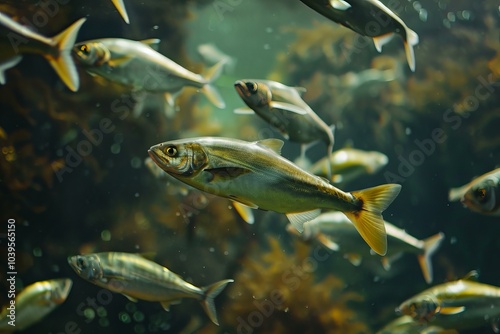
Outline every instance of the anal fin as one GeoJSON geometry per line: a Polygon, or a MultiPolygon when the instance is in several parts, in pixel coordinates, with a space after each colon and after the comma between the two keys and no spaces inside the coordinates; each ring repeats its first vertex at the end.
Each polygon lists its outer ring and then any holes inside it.
{"type": "Polygon", "coordinates": [[[294,213],[287,213],[286,215],[290,222],[298,231],[302,233],[304,229],[303,224],[304,226],[304,223],[312,220],[318,216],[320,215],[321,211],[320,209],[315,209],[313,210],[304,212],[294,213]]]}

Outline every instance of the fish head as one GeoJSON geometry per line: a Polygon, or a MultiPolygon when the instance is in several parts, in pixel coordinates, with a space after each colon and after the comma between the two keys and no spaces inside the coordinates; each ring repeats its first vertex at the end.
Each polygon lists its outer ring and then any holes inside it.
{"type": "Polygon", "coordinates": [[[56,304],[60,304],[64,302],[69,294],[73,284],[72,280],[68,278],[63,278],[65,279],[56,279],[50,282],[52,286],[50,300],[56,304]]]}
{"type": "Polygon", "coordinates": [[[86,255],[79,255],[73,256],[68,258],[68,262],[75,272],[81,277],[89,281],[96,281],[102,279],[104,275],[103,269],[98,255],[94,254],[90,254],[86,255]]]}
{"type": "Polygon", "coordinates": [[[111,55],[109,50],[103,43],[92,41],[74,44],[73,51],[79,61],[83,64],[87,66],[99,66],[104,64],[110,60],[111,55]]]}
{"type": "Polygon", "coordinates": [[[421,322],[429,322],[435,315],[439,313],[440,309],[440,305],[438,301],[434,296],[425,294],[427,295],[418,295],[404,302],[396,309],[396,313],[403,315],[407,315],[411,316],[415,320],[421,322]]]}
{"type": "Polygon", "coordinates": [[[191,177],[196,175],[200,172],[207,166],[209,161],[208,156],[201,144],[191,141],[178,140],[163,143],[152,146],[148,151],[148,153],[153,161],[162,169],[169,174],[175,177],[176,176],[191,177]]]}
{"type": "Polygon", "coordinates": [[[488,179],[471,187],[464,195],[461,200],[462,204],[474,211],[487,214],[490,213],[494,213],[498,208],[497,200],[496,195],[497,186],[494,180],[488,179]]]}
{"type": "Polygon", "coordinates": [[[236,90],[239,95],[247,105],[251,108],[258,108],[266,106],[270,103],[272,99],[272,95],[271,91],[269,87],[263,83],[258,82],[251,80],[237,80],[234,85],[236,90]]]}

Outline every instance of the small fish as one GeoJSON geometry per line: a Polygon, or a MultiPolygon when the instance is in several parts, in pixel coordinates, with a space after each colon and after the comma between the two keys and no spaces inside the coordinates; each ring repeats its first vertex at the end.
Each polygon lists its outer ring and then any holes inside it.
{"type": "MultiPolygon", "coordinates": [[[[236,81],[234,85],[236,90],[245,103],[251,109],[245,108],[240,108],[235,111],[238,113],[255,113],[273,126],[277,128],[285,138],[298,143],[306,144],[320,140],[324,142],[327,146],[327,154],[330,158],[334,143],[333,127],[332,129],[304,102],[299,94],[305,90],[302,88],[290,87],[278,82],[267,80],[246,79],[236,81]]],[[[305,157],[305,146],[303,144],[301,158],[305,157]]]]}
{"type": "Polygon", "coordinates": [[[499,186],[500,182],[500,168],[499,168],[474,179],[473,181],[459,188],[454,188],[449,191],[449,201],[455,201],[460,200],[462,204],[471,210],[485,215],[500,216],[500,190],[499,186]]]}
{"type": "Polygon", "coordinates": [[[138,41],[116,38],[108,38],[88,41],[76,44],[73,50],[76,56],[90,74],[99,76],[137,91],[141,91],[164,94],[168,102],[172,106],[176,96],[186,86],[198,88],[217,108],[224,108],[225,104],[218,92],[212,85],[213,81],[221,74],[223,63],[218,63],[208,70],[206,77],[193,73],[161,54],[155,50],[158,40],[152,39],[138,41]]]}
{"type": "Polygon", "coordinates": [[[130,23],[129,19],[123,0],[111,0],[113,4],[122,17],[124,21],[128,24],[130,23]]]}
{"type": "Polygon", "coordinates": [[[39,321],[54,310],[56,307],[64,302],[69,294],[72,286],[72,280],[67,278],[62,279],[55,279],[37,282],[26,287],[18,294],[15,300],[15,328],[8,323],[12,320],[9,316],[10,312],[7,308],[10,304],[4,308],[0,314],[0,331],[24,330],[39,321]]]}
{"type": "Polygon", "coordinates": [[[418,294],[403,302],[396,310],[399,314],[409,315],[416,321],[423,323],[448,329],[464,330],[481,327],[489,324],[497,329],[500,318],[500,288],[495,286],[479,283],[472,280],[478,274],[471,272],[465,278],[432,287],[418,294]]]}
{"type": "Polygon", "coordinates": [[[292,225],[302,233],[304,222],[312,220],[319,215],[322,209],[326,209],[342,211],[354,224],[363,238],[376,253],[383,255],[387,252],[387,242],[384,223],[381,214],[390,204],[400,192],[401,186],[396,184],[387,184],[376,187],[348,193],[336,188],[326,180],[305,171],[280,155],[283,141],[275,139],[268,139],[256,142],[248,142],[230,138],[200,137],[166,142],[151,147],[148,152],[151,158],[166,172],[178,179],[198,189],[239,202],[252,208],[258,208],[286,214],[292,225]]]}
{"type": "Polygon", "coordinates": [[[378,334],[459,334],[457,330],[451,329],[444,329],[440,327],[436,326],[429,326],[425,324],[415,321],[410,316],[404,315],[392,321],[385,326],[380,330],[375,333],[378,334]]]}
{"type": "Polygon", "coordinates": [[[75,22],[69,27],[54,37],[45,37],[18,23],[6,15],[0,12],[0,32],[3,37],[0,41],[0,83],[5,84],[5,71],[17,65],[22,59],[22,54],[40,54],[47,60],[67,87],[73,91],[77,91],[79,87],[79,76],[72,58],[71,57],[71,51],[80,28],[86,20],[84,17],[75,22]]]}
{"type": "MultiPolygon", "coordinates": [[[[316,239],[326,247],[334,251],[342,252],[347,259],[355,265],[359,265],[362,260],[363,250],[365,246],[354,226],[341,212],[327,212],[304,224],[304,232],[302,235],[304,240],[316,239]]],[[[388,239],[388,252],[382,259],[382,264],[385,269],[389,270],[392,262],[399,258],[404,253],[416,254],[424,277],[427,283],[431,283],[433,278],[433,273],[431,259],[432,255],[437,251],[444,238],[444,233],[439,233],[424,240],[420,240],[410,235],[403,230],[385,221],[385,227],[388,239]]]]}
{"type": "Polygon", "coordinates": [[[168,269],[137,254],[113,252],[71,256],[67,261],[79,276],[92,283],[115,292],[120,293],[132,301],[142,300],[160,302],[163,308],[168,311],[170,305],[180,303],[182,298],[193,298],[199,301],[212,322],[218,325],[214,299],[225,287],[232,279],[223,280],[206,287],[199,288],[185,281],[179,276],[168,269]]]}
{"type": "Polygon", "coordinates": [[[333,152],[330,158],[326,157],[318,161],[308,169],[313,174],[321,176],[327,176],[328,170],[328,164],[332,174],[331,180],[336,183],[344,182],[348,182],[353,180],[364,174],[374,174],[381,170],[388,162],[388,158],[385,154],[375,151],[365,151],[347,147],[333,152]]]}
{"type": "Polygon", "coordinates": [[[419,36],[412,30],[392,11],[380,1],[376,0],[299,0],[306,5],[329,19],[346,27],[362,35],[373,38],[376,49],[381,52],[382,46],[389,42],[395,34],[400,35],[403,39],[406,53],[407,61],[411,70],[415,72],[415,59],[413,47],[419,43],[419,36]]]}
{"type": "Polygon", "coordinates": [[[198,52],[206,63],[213,65],[222,62],[226,69],[226,73],[232,73],[236,65],[236,59],[228,55],[223,52],[212,43],[206,43],[198,46],[197,49],[198,52]]]}

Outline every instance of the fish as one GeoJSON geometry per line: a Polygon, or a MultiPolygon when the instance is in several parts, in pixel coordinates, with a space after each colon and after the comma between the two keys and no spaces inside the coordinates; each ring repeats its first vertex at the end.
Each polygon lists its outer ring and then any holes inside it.
{"type": "Polygon", "coordinates": [[[418,34],[412,30],[391,10],[379,0],[299,0],[304,4],[329,19],[350,29],[363,36],[367,36],[373,38],[376,49],[380,52],[383,46],[391,40],[394,35],[400,35],[404,42],[407,61],[411,71],[415,72],[415,57],[413,47],[418,44],[419,40],[418,34]]]}
{"type": "Polygon", "coordinates": [[[72,284],[72,280],[68,278],[62,278],[36,282],[27,286],[15,297],[15,327],[8,324],[13,319],[8,315],[12,314],[6,305],[0,314],[0,331],[4,331],[23,330],[42,320],[45,316],[52,312],[55,308],[66,300],[71,290],[72,284]]]}
{"type": "Polygon", "coordinates": [[[430,326],[418,322],[408,315],[403,316],[399,317],[389,323],[380,330],[375,333],[378,334],[459,334],[457,330],[451,329],[444,329],[440,327],[436,326],[430,326]]]}
{"type": "Polygon", "coordinates": [[[76,57],[89,73],[117,83],[136,91],[143,91],[155,94],[163,94],[170,106],[174,105],[175,98],[185,86],[197,87],[217,108],[225,108],[225,102],[212,84],[220,75],[224,64],[220,62],[209,69],[205,77],[190,71],[156,51],[159,40],[155,39],[150,39],[139,41],[117,38],[106,38],[86,41],[76,44],[73,50],[76,57]]]}
{"type": "Polygon", "coordinates": [[[228,283],[235,282],[231,279],[222,280],[206,287],[197,287],[185,281],[178,275],[166,268],[138,254],[115,252],[103,252],[68,257],[68,261],[73,270],[82,278],[96,285],[121,294],[133,301],[144,300],[154,302],[160,302],[163,308],[168,312],[170,305],[181,303],[182,298],[192,298],[199,301],[210,319],[214,324],[219,325],[214,302],[214,298],[221,293],[228,283]]]}
{"type": "Polygon", "coordinates": [[[130,23],[128,14],[125,7],[123,0],[111,0],[113,4],[125,22],[128,24],[130,23]]]}
{"type": "MultiPolygon", "coordinates": [[[[290,87],[278,82],[267,80],[246,79],[236,81],[234,84],[236,91],[249,108],[240,108],[235,111],[238,113],[255,113],[280,131],[285,138],[298,143],[305,144],[317,141],[323,141],[327,146],[327,156],[331,158],[331,153],[334,143],[334,127],[329,127],[302,99],[300,94],[306,90],[304,88],[290,87]]],[[[304,159],[306,146],[302,145],[301,159],[304,159]]]]}
{"type": "Polygon", "coordinates": [[[280,155],[283,141],[274,138],[253,142],[221,137],[199,137],[169,141],[152,146],[147,153],[165,172],[186,183],[203,191],[234,200],[255,209],[268,210],[285,214],[291,223],[299,232],[303,231],[304,222],[312,220],[320,214],[322,209],[336,210],[341,211],[352,221],[363,238],[376,253],[383,255],[387,252],[387,241],[382,213],[393,201],[402,189],[400,184],[386,184],[358,191],[345,192],[333,186],[326,179],[318,177],[300,168],[280,155]]]}
{"type": "Polygon", "coordinates": [[[218,48],[215,44],[211,43],[204,43],[206,44],[201,44],[197,47],[197,51],[201,56],[205,62],[212,65],[221,62],[223,63],[227,73],[231,73],[233,72],[237,62],[235,58],[230,56],[226,54],[218,48]]]}
{"type": "Polygon", "coordinates": [[[481,283],[474,281],[477,277],[477,272],[473,271],[461,279],[437,285],[426,290],[404,301],[396,310],[397,313],[410,316],[416,321],[430,325],[437,326],[447,329],[463,330],[476,328],[488,325],[498,328],[498,321],[500,318],[500,288],[498,287],[481,283]]]}
{"type": "Polygon", "coordinates": [[[480,213],[485,215],[500,216],[500,190],[499,186],[500,182],[500,168],[498,168],[481,176],[476,178],[469,183],[461,187],[449,189],[449,201],[461,201],[463,205],[472,211],[480,213]]]}
{"type": "Polygon", "coordinates": [[[348,147],[335,151],[331,155],[329,160],[327,157],[321,159],[307,169],[312,173],[321,176],[327,176],[329,167],[332,175],[331,180],[333,183],[348,182],[353,180],[364,174],[374,174],[380,171],[388,162],[388,157],[383,153],[375,151],[366,151],[348,147]]]}
{"type": "MultiPolygon", "coordinates": [[[[365,247],[354,226],[346,216],[340,212],[333,211],[322,214],[316,218],[304,224],[304,233],[302,233],[302,239],[307,240],[315,239],[331,250],[341,252],[354,265],[360,265],[365,247]]],[[[441,232],[422,240],[417,239],[389,222],[384,221],[388,240],[388,251],[382,259],[382,264],[385,270],[390,270],[392,262],[400,258],[403,253],[409,253],[417,255],[418,261],[420,265],[424,278],[427,283],[431,283],[433,279],[433,274],[431,258],[438,249],[445,237],[441,232]]],[[[293,233],[294,229],[288,228],[288,231],[293,233]]]]}
{"type": "Polygon", "coordinates": [[[79,77],[73,60],[71,57],[71,52],[80,29],[86,20],[86,18],[81,18],[57,35],[52,37],[46,37],[18,23],[5,14],[0,12],[0,30],[1,34],[4,38],[0,39],[0,84],[6,83],[5,75],[5,71],[17,65],[22,59],[22,54],[38,54],[43,56],[49,63],[64,83],[71,91],[76,92],[79,88],[79,77]]]}

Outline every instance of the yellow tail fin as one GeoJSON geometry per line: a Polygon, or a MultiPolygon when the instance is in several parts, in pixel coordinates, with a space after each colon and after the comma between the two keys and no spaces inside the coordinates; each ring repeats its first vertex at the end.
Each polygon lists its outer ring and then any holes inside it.
{"type": "Polygon", "coordinates": [[[123,0],[112,0],[112,2],[122,17],[124,21],[128,24],[129,24],[129,19],[123,0]]]}
{"type": "Polygon", "coordinates": [[[361,201],[362,205],[360,210],[344,213],[354,225],[362,237],[373,250],[378,254],[384,256],[387,251],[387,237],[384,222],[382,217],[382,213],[392,202],[399,193],[401,189],[401,185],[397,184],[387,184],[351,193],[355,198],[361,201]]]}
{"type": "Polygon", "coordinates": [[[48,54],[45,56],[58,75],[71,91],[77,91],[79,87],[79,77],[74,63],[71,54],[78,32],[82,25],[86,20],[86,18],[81,18],[59,34],[53,37],[54,45],[57,49],[57,55],[52,55],[48,54]]]}

